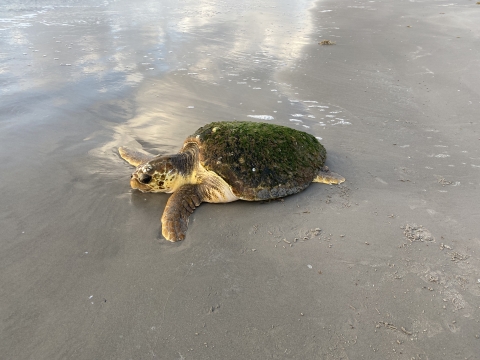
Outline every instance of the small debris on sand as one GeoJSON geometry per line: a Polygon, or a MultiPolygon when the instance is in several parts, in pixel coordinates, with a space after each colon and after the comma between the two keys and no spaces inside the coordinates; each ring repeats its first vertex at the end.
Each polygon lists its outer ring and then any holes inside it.
{"type": "Polygon", "coordinates": [[[461,261],[466,260],[469,256],[470,255],[463,254],[456,252],[450,252],[451,260],[457,262],[457,261],[461,261]]]}
{"type": "Polygon", "coordinates": [[[426,229],[424,229],[422,225],[418,226],[415,224],[411,224],[413,225],[406,224],[404,228],[404,234],[410,242],[415,242],[417,241],[422,242],[427,241],[431,242],[436,240],[435,239],[430,232],[426,229]]]}
{"type": "Polygon", "coordinates": [[[440,244],[440,248],[441,250],[446,249],[450,249],[451,251],[452,247],[443,243],[440,244]]]}
{"type": "Polygon", "coordinates": [[[318,43],[320,45],[333,45],[337,44],[333,41],[327,40],[323,40],[318,43]]]}
{"type": "Polygon", "coordinates": [[[442,185],[443,186],[447,185],[451,185],[454,183],[451,181],[447,181],[445,178],[441,177],[438,179],[438,183],[442,185]]]}
{"type": "Polygon", "coordinates": [[[378,328],[383,325],[385,327],[392,330],[400,330],[407,335],[412,335],[413,333],[409,331],[407,331],[404,327],[400,327],[400,329],[398,329],[398,327],[390,323],[386,322],[383,322],[381,321],[377,323],[376,328],[378,328]]]}
{"type": "Polygon", "coordinates": [[[312,229],[305,231],[304,235],[303,240],[309,240],[315,237],[318,237],[321,233],[321,229],[319,228],[314,228],[316,229],[312,229]]]}

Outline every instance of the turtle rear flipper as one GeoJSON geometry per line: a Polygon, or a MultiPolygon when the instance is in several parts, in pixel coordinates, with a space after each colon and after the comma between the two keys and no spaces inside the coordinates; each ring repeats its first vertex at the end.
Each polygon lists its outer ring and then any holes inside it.
{"type": "Polygon", "coordinates": [[[166,240],[173,242],[179,241],[184,239],[188,226],[189,217],[196,207],[197,207],[201,204],[203,200],[198,186],[193,184],[188,184],[181,187],[172,194],[169,199],[161,219],[162,225],[162,234],[166,240]]]}
{"type": "Polygon", "coordinates": [[[318,171],[317,175],[314,179],[313,182],[323,183],[328,184],[339,184],[344,182],[345,178],[338,174],[329,170],[328,166],[324,166],[321,170],[318,171]]]}
{"type": "Polygon", "coordinates": [[[118,151],[119,151],[120,156],[131,165],[136,167],[141,164],[144,163],[148,162],[150,160],[155,157],[155,156],[144,151],[132,150],[126,147],[119,147],[118,151]]]}

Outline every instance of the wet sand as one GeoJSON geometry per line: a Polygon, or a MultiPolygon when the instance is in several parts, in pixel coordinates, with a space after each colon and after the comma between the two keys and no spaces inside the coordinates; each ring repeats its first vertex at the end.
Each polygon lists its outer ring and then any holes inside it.
{"type": "Polygon", "coordinates": [[[94,3],[39,3],[11,4],[0,10],[0,187],[2,195],[0,218],[0,359],[478,359],[480,346],[480,186],[479,121],[480,105],[479,40],[480,4],[441,1],[389,2],[245,3],[158,3],[145,1],[142,8],[124,1],[98,5],[94,3]],[[118,157],[117,146],[141,147],[156,153],[176,152],[186,136],[207,122],[219,120],[256,120],[252,116],[273,116],[268,122],[296,127],[321,138],[328,152],[327,166],[348,179],[340,187],[314,184],[298,195],[266,203],[204,204],[192,214],[186,240],[172,244],[162,239],[159,219],[169,195],[139,193],[127,187],[132,169],[118,157]],[[336,45],[318,45],[327,38],[336,45]]]}

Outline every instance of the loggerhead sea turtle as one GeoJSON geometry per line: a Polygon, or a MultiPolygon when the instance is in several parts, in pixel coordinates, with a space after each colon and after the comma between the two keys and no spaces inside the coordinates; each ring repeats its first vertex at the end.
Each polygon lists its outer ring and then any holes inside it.
{"type": "Polygon", "coordinates": [[[136,168],[131,177],[130,184],[132,188],[145,192],[156,192],[173,193],[169,199],[161,219],[163,237],[172,242],[185,239],[190,214],[203,202],[220,203],[242,200],[253,201],[273,199],[297,193],[303,190],[313,182],[336,184],[342,183],[345,179],[339,175],[328,170],[324,164],[327,152],[315,137],[307,133],[282,126],[263,123],[234,121],[236,122],[213,122],[202,127],[186,139],[179,153],[171,155],[153,155],[120,147],[119,152],[121,157],[136,168]]]}

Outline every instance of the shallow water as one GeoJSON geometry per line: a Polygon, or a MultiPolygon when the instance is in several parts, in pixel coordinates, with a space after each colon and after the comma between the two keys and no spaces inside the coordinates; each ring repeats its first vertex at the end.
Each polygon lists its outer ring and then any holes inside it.
{"type": "MultiPolygon", "coordinates": [[[[307,56],[301,51],[306,44],[311,44],[314,31],[311,1],[223,2],[205,1],[167,2],[93,1],[33,1],[19,3],[12,1],[0,9],[0,80],[2,84],[0,104],[0,185],[6,196],[3,203],[12,218],[25,217],[44,224],[59,220],[48,212],[64,208],[75,195],[76,210],[90,205],[80,191],[84,191],[95,198],[130,192],[125,182],[131,169],[118,158],[117,146],[143,147],[154,153],[177,152],[185,138],[206,122],[223,120],[240,120],[263,121],[298,127],[320,138],[326,125],[349,124],[336,106],[329,106],[303,89],[281,80],[283,76],[299,69],[307,56]],[[111,184],[119,187],[112,191],[98,184],[111,184]]],[[[16,236],[14,231],[9,224],[9,236],[16,236]]],[[[72,219],[63,220],[67,228],[72,219]]]]}

